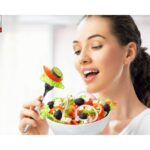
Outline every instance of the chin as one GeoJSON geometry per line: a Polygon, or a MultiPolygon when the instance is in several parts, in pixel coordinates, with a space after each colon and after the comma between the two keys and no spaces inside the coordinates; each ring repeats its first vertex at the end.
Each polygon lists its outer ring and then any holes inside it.
{"type": "Polygon", "coordinates": [[[100,91],[101,91],[101,89],[97,87],[93,86],[90,86],[86,85],[86,91],[90,93],[96,93],[100,91]]]}

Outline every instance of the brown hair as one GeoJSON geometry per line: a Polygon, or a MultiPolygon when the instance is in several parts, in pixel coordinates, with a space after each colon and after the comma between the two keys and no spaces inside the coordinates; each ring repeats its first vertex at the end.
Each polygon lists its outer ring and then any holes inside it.
{"type": "MultiPolygon", "coordinates": [[[[141,39],[141,35],[133,19],[130,15],[95,15],[95,16],[110,19],[110,20],[112,24],[112,34],[116,36],[118,40],[121,45],[126,45],[130,42],[135,42],[137,46],[137,54],[134,60],[131,64],[130,67],[131,79],[136,93],[140,101],[148,107],[150,107],[150,56],[146,51],[147,48],[141,47],[142,40],[141,39]]],[[[81,18],[88,18],[93,16],[94,15],[88,15],[81,18]]]]}

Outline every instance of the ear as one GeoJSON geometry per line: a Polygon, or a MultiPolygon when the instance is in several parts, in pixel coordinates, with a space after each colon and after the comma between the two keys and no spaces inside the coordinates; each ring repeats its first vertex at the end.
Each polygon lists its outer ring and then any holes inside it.
{"type": "Polygon", "coordinates": [[[124,60],[124,64],[129,64],[135,59],[137,51],[137,46],[135,42],[129,42],[127,46],[126,47],[126,51],[124,60]]]}

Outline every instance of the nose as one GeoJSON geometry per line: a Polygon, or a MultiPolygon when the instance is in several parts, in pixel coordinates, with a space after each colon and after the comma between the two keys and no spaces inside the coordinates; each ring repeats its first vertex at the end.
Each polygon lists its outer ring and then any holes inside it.
{"type": "Polygon", "coordinates": [[[91,63],[92,61],[90,54],[86,51],[82,51],[80,55],[80,64],[82,65],[91,63]]]}

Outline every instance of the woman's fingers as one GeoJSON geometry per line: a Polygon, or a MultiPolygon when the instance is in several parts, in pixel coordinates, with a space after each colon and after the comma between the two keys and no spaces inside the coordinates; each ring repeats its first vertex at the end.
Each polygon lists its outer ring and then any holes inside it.
{"type": "Polygon", "coordinates": [[[34,109],[36,106],[41,107],[42,105],[42,101],[43,97],[41,96],[40,96],[34,101],[28,102],[23,105],[23,108],[32,109],[34,109]]]}
{"type": "Polygon", "coordinates": [[[40,120],[39,114],[33,110],[24,108],[21,110],[20,117],[20,119],[27,118],[31,118],[37,121],[40,120]]]}
{"type": "Polygon", "coordinates": [[[19,130],[20,130],[22,134],[47,134],[48,132],[48,126],[46,121],[41,119],[37,109],[35,108],[41,108],[43,105],[42,101],[43,97],[41,96],[39,97],[34,101],[28,102],[24,104],[22,109],[20,113],[20,115],[19,130]],[[42,127],[45,126],[44,128],[42,127]]]}
{"type": "Polygon", "coordinates": [[[27,125],[31,126],[30,127],[30,128],[37,127],[37,124],[35,120],[28,118],[24,118],[20,121],[19,126],[19,128],[20,132],[24,133],[24,130],[27,125]]]}
{"type": "Polygon", "coordinates": [[[39,109],[42,105],[42,98],[44,97],[40,96],[34,101],[28,102],[24,104],[22,109],[20,113],[20,119],[22,119],[28,117],[29,118],[33,118],[33,119],[38,121],[40,119],[39,115],[35,109],[36,108],[38,107],[39,109]]]}

